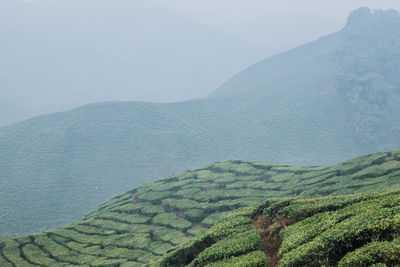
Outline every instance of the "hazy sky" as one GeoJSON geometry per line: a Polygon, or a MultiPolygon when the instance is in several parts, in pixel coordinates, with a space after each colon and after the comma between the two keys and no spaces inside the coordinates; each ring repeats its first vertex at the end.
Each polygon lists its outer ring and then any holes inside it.
{"type": "Polygon", "coordinates": [[[382,9],[395,8],[400,9],[400,1],[396,0],[323,0],[282,0],[278,1],[264,0],[150,0],[161,5],[172,8],[191,16],[196,17],[207,17],[240,18],[247,18],[257,16],[304,13],[309,14],[321,13],[327,16],[337,19],[345,19],[350,11],[362,6],[367,6],[376,9],[382,9]]]}
{"type": "Polygon", "coordinates": [[[280,52],[313,40],[321,36],[340,30],[346,22],[346,18],[352,10],[365,6],[375,9],[387,9],[392,8],[400,10],[400,1],[396,0],[303,0],[283,0],[279,1],[261,0],[148,0],[163,6],[169,8],[207,25],[229,33],[233,36],[247,41],[252,44],[266,46],[273,52],[280,52]]]}
{"type": "Polygon", "coordinates": [[[206,96],[228,79],[248,66],[267,57],[340,30],[346,24],[346,18],[352,10],[365,6],[375,9],[400,9],[400,0],[283,0],[279,1],[263,0],[0,0],[0,91],[0,96],[10,102],[41,113],[67,109],[88,103],[111,100],[173,102],[206,96]]]}

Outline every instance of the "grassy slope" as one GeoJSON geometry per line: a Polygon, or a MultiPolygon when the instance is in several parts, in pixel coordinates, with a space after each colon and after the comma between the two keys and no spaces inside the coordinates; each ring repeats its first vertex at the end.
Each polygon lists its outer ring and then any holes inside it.
{"type": "Polygon", "coordinates": [[[211,267],[236,266],[261,266],[369,266],[373,264],[381,264],[378,266],[394,266],[400,264],[400,190],[394,191],[357,194],[344,196],[305,198],[294,198],[281,201],[272,201],[242,209],[221,220],[210,229],[196,237],[175,251],[170,253],[159,260],[150,264],[152,266],[207,266],[211,267]]]}
{"type": "Polygon", "coordinates": [[[87,106],[72,111],[44,116],[0,129],[0,211],[0,236],[15,233],[25,233],[53,228],[82,217],[86,212],[117,193],[136,186],[143,181],[149,181],[209,162],[240,158],[297,165],[324,165],[372,152],[397,149],[400,135],[400,81],[398,77],[400,62],[398,21],[400,16],[376,15],[379,19],[370,14],[349,25],[342,31],[258,63],[229,81],[213,96],[206,99],[168,104],[134,103],[106,103],[87,106]],[[374,21],[365,32],[359,24],[364,25],[363,19],[374,21]],[[383,22],[387,16],[390,23],[383,22]]]}
{"type": "MultiPolygon", "coordinates": [[[[191,238],[210,226],[233,210],[259,203],[265,203],[265,199],[276,199],[290,196],[331,195],[357,193],[381,189],[395,188],[400,186],[400,150],[388,153],[378,153],[326,167],[294,167],[247,161],[234,161],[220,162],[189,170],[156,182],[145,184],[131,191],[109,200],[90,213],[83,219],[74,223],[51,231],[8,239],[0,243],[0,263],[5,266],[29,266],[33,265],[52,266],[103,266],[108,264],[118,266],[139,266],[157,259],[186,242],[192,242],[191,238]]],[[[251,231],[252,218],[240,220],[239,225],[248,224],[245,234],[231,237],[233,241],[249,237],[250,241],[245,244],[245,251],[256,250],[255,242],[260,238],[251,231]]],[[[219,227],[226,234],[234,231],[235,227],[227,225],[219,227]]],[[[205,247],[201,246],[196,249],[201,251],[215,241],[210,240],[205,247]]],[[[259,253],[255,253],[257,259],[262,260],[259,253]]]]}
{"type": "MultiPolygon", "coordinates": [[[[304,119],[291,112],[282,113],[277,116],[268,117],[264,116],[262,100],[256,106],[246,105],[236,110],[237,103],[219,103],[215,100],[199,101],[169,105],[141,103],[116,103],[93,105],[69,112],[45,116],[0,129],[0,176],[5,178],[0,181],[0,186],[4,192],[0,197],[0,208],[3,212],[0,222],[0,236],[9,233],[29,232],[53,228],[67,222],[73,221],[103,201],[120,192],[136,186],[143,181],[153,180],[201,164],[233,158],[247,158],[267,161],[296,162],[318,158],[321,163],[332,162],[337,155],[349,158],[357,154],[357,149],[349,140],[341,141],[342,134],[330,134],[344,131],[341,123],[328,123],[327,114],[331,113],[337,122],[342,113],[319,112],[317,118],[308,116],[304,119]],[[296,151],[290,149],[277,153],[281,148],[296,143],[296,151]],[[290,136],[282,136],[279,127],[283,127],[290,136]],[[248,116],[253,116],[254,120],[248,120],[248,116]],[[275,143],[265,141],[275,139],[275,143]],[[330,146],[332,142],[340,145],[330,146]],[[287,121],[284,117],[292,118],[287,121]],[[307,130],[303,125],[308,125],[307,130]]],[[[315,103],[322,108],[323,103],[315,99],[315,103]]],[[[273,106],[266,106],[271,113],[273,106]]],[[[307,114],[314,113],[309,108],[307,114]]]]}

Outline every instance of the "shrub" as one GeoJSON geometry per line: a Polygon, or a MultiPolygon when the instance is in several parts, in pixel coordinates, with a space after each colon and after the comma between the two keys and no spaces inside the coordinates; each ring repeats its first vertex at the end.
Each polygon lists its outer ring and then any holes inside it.
{"type": "Polygon", "coordinates": [[[208,264],[206,267],[224,267],[228,266],[233,267],[262,267],[266,266],[266,257],[264,253],[260,251],[255,251],[244,255],[238,256],[234,256],[224,260],[208,264]]]}
{"type": "Polygon", "coordinates": [[[246,253],[252,251],[258,247],[260,239],[260,237],[257,232],[253,229],[249,229],[249,230],[233,234],[207,248],[197,256],[197,258],[192,262],[190,266],[205,265],[205,264],[234,256],[241,255],[246,253]]]}
{"type": "Polygon", "coordinates": [[[183,219],[172,213],[160,213],[153,218],[152,220],[153,224],[164,225],[168,227],[182,230],[186,230],[192,226],[192,224],[184,219],[183,219]]]}

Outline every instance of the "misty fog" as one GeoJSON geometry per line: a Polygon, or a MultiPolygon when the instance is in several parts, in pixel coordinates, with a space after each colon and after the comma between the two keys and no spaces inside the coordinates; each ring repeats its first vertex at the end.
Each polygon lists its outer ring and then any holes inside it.
{"type": "Polygon", "coordinates": [[[212,1],[106,0],[39,0],[35,1],[1,0],[0,8],[0,125],[36,115],[69,109],[89,103],[107,101],[137,101],[172,102],[205,97],[232,76],[254,62],[340,29],[344,24],[349,11],[364,4],[376,8],[396,7],[396,1],[351,1],[327,1],[323,4],[299,4],[294,0],[279,4],[269,1],[212,1]]]}

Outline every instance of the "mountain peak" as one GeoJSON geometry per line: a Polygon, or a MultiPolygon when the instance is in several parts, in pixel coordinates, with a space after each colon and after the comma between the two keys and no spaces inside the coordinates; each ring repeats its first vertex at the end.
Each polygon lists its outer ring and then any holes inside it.
{"type": "Polygon", "coordinates": [[[367,7],[362,7],[358,9],[353,11],[352,11],[348,18],[346,26],[344,28],[345,31],[351,31],[349,32],[358,31],[369,31],[373,28],[377,28],[388,27],[392,28],[395,27],[400,27],[400,16],[399,12],[393,9],[385,10],[372,10],[367,7]]]}

